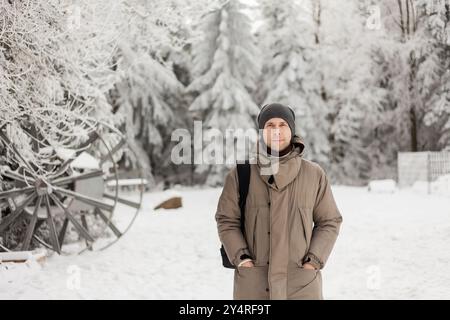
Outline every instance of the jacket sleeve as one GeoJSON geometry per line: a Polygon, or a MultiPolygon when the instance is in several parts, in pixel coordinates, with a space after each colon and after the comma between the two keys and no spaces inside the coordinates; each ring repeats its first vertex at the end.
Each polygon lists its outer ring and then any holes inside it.
{"type": "Polygon", "coordinates": [[[239,205],[239,201],[237,171],[234,167],[226,176],[224,186],[219,200],[215,217],[217,224],[219,237],[224,247],[230,261],[233,265],[237,266],[244,260],[239,258],[244,254],[250,256],[247,244],[242,233],[240,223],[241,215],[239,205]]]}
{"type": "Polygon", "coordinates": [[[322,269],[324,266],[332,250],[339,233],[340,226],[343,220],[343,219],[336,205],[328,178],[322,168],[320,168],[320,174],[318,191],[313,211],[313,217],[314,225],[311,242],[308,254],[306,256],[306,260],[318,269],[322,269]]]}

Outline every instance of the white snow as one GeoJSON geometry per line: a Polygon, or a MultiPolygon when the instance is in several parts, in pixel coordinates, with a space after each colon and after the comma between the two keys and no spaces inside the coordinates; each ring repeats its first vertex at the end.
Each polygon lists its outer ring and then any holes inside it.
{"type": "Polygon", "coordinates": [[[430,188],[432,193],[435,194],[445,195],[450,196],[450,174],[446,174],[448,175],[443,175],[438,178],[437,180],[432,182],[430,188]]]}
{"type": "MultiPolygon", "coordinates": [[[[85,151],[81,152],[70,164],[72,168],[89,169],[99,169],[99,160],[94,157],[85,151]]],[[[72,158],[76,154],[76,150],[60,147],[54,149],[57,154],[61,159],[65,161],[72,158]]]]}
{"type": "Polygon", "coordinates": [[[423,181],[417,180],[419,181],[415,181],[411,187],[411,190],[418,193],[427,193],[429,188],[429,184],[427,181],[423,181]]]}
{"type": "MultiPolygon", "coordinates": [[[[111,248],[101,252],[87,252],[81,255],[62,256],[52,255],[43,266],[31,263],[11,266],[0,265],[0,299],[212,299],[231,299],[233,271],[222,268],[219,252],[219,245],[214,215],[221,188],[211,189],[183,189],[178,191],[183,197],[183,207],[175,210],[151,210],[164,196],[163,192],[145,194],[142,211],[128,234],[111,248]]],[[[325,299],[450,299],[450,251],[447,246],[450,235],[450,197],[436,195],[420,194],[411,190],[401,190],[392,194],[369,193],[366,188],[338,186],[332,189],[344,219],[340,235],[323,273],[325,299]]]]}
{"type": "Polygon", "coordinates": [[[30,251],[21,251],[13,252],[15,251],[11,252],[0,252],[0,262],[14,261],[21,260],[28,260],[32,258],[32,252],[30,251]]]}
{"type": "Polygon", "coordinates": [[[20,261],[24,261],[33,260],[37,261],[41,259],[45,259],[47,255],[47,250],[45,249],[35,249],[37,250],[29,251],[16,251],[0,252],[0,262],[7,263],[5,262],[20,261]]]}
{"type": "Polygon", "coordinates": [[[56,147],[55,150],[56,154],[63,160],[65,161],[73,157],[76,151],[75,150],[62,147],[56,147]]]}
{"type": "Polygon", "coordinates": [[[392,193],[396,191],[396,183],[394,180],[390,179],[385,179],[383,180],[374,180],[369,182],[368,187],[368,191],[378,193],[392,193]]]}
{"type": "Polygon", "coordinates": [[[418,193],[428,193],[445,196],[450,196],[450,174],[440,176],[434,181],[429,182],[425,181],[417,181],[413,183],[411,189],[418,193]]]}
{"type": "MultiPolygon", "coordinates": [[[[132,178],[130,179],[118,179],[117,184],[119,186],[134,186],[145,185],[148,183],[147,179],[132,178]]],[[[116,180],[109,180],[111,181],[107,181],[106,185],[109,187],[115,187],[116,185],[116,180]]]]}
{"type": "Polygon", "coordinates": [[[72,169],[73,168],[92,169],[99,169],[100,167],[99,160],[93,157],[93,156],[86,152],[82,152],[71,164],[72,169]]]}

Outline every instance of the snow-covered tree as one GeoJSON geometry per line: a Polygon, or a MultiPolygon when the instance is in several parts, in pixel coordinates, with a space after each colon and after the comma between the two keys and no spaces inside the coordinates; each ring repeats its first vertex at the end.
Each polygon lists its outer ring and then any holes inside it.
{"type": "Polygon", "coordinates": [[[360,182],[367,178],[371,163],[367,156],[367,142],[364,138],[367,134],[368,124],[375,123],[379,114],[383,93],[377,82],[378,72],[372,59],[372,49],[370,40],[373,36],[370,30],[365,30],[365,17],[358,12],[357,3],[351,2],[343,4],[325,0],[271,2],[262,1],[263,22],[259,37],[265,56],[263,79],[266,101],[280,101],[292,106],[296,110],[298,130],[305,139],[308,149],[307,157],[318,162],[325,168],[330,170],[331,176],[335,181],[350,183],[360,182]]]}
{"type": "Polygon", "coordinates": [[[301,3],[286,0],[274,2],[266,0],[260,2],[263,20],[258,32],[258,38],[264,60],[259,92],[262,97],[262,104],[274,102],[280,102],[291,106],[296,114],[298,132],[305,138],[308,145],[308,156],[317,161],[324,163],[328,161],[329,147],[327,135],[328,129],[326,118],[329,108],[326,102],[327,97],[325,92],[322,65],[322,49],[320,37],[321,1],[314,1],[301,3]]]}
{"type": "MultiPolygon", "coordinates": [[[[32,1],[0,1],[0,24],[2,28],[0,34],[0,125],[7,125],[13,134],[11,138],[28,160],[36,165],[39,171],[43,171],[48,155],[38,153],[32,150],[32,136],[29,131],[30,124],[37,125],[41,135],[37,138],[42,145],[61,146],[75,148],[86,139],[93,127],[87,125],[89,117],[93,123],[99,114],[105,120],[115,121],[110,106],[106,101],[105,94],[115,82],[116,76],[111,67],[111,55],[114,50],[115,42],[114,34],[105,31],[103,23],[108,23],[105,15],[106,1],[97,1],[93,3],[80,2],[32,1]]],[[[114,15],[115,11],[110,9],[109,14],[114,15]]]]}
{"type": "Polygon", "coordinates": [[[423,18],[422,35],[423,42],[426,42],[426,57],[418,71],[418,78],[423,85],[420,88],[420,94],[425,106],[425,114],[424,121],[426,126],[432,130],[432,134],[428,141],[428,145],[431,150],[450,149],[450,3],[447,1],[437,1],[431,2],[421,1],[418,6],[423,18]]]}
{"type": "MultiPolygon", "coordinates": [[[[203,15],[197,27],[202,35],[192,44],[193,66],[192,72],[194,79],[187,89],[196,96],[189,108],[197,118],[202,120],[206,137],[214,128],[223,131],[227,129],[246,129],[255,127],[255,117],[260,110],[252,98],[251,92],[255,89],[255,84],[260,70],[258,54],[251,31],[250,19],[243,10],[245,6],[238,0],[230,0],[222,3],[216,8],[203,15]]],[[[213,185],[221,182],[225,167],[218,165],[198,166],[198,173],[207,170],[207,183],[213,185]]]]}
{"type": "Polygon", "coordinates": [[[385,97],[385,91],[379,84],[380,73],[376,63],[373,42],[377,32],[367,27],[367,21],[366,6],[362,12],[357,3],[351,2],[343,6],[333,7],[333,15],[327,15],[324,24],[324,40],[331,51],[327,52],[327,86],[329,94],[328,102],[332,108],[328,118],[330,122],[329,143],[331,148],[330,157],[330,169],[333,179],[342,183],[351,184],[364,183],[371,175],[371,171],[376,165],[376,159],[382,157],[384,153],[376,153],[372,155],[373,130],[380,123],[382,107],[385,97]],[[332,17],[340,17],[340,20],[332,17]]]}
{"type": "Polygon", "coordinates": [[[124,25],[117,32],[123,35],[120,39],[117,52],[114,57],[116,61],[116,70],[121,78],[110,94],[111,101],[123,119],[129,141],[133,141],[134,150],[138,153],[150,182],[153,178],[152,173],[156,173],[160,177],[170,164],[170,139],[172,130],[187,127],[189,118],[186,103],[183,96],[184,86],[177,77],[173,57],[187,57],[183,50],[187,45],[190,29],[191,19],[194,19],[209,6],[206,2],[200,1],[193,3],[184,0],[162,1],[155,1],[131,0],[124,3],[122,20],[124,25]],[[204,5],[201,9],[200,4],[204,5]]]}
{"type": "MultiPolygon", "coordinates": [[[[448,142],[446,136],[446,126],[449,114],[445,111],[448,73],[448,45],[446,41],[446,6],[445,1],[398,1],[394,2],[384,1],[382,7],[383,19],[382,32],[374,42],[376,49],[380,83],[386,92],[382,117],[383,121],[377,128],[378,139],[386,148],[386,153],[392,155],[393,151],[412,151],[441,150],[448,142]],[[438,11],[432,13],[431,8],[438,11]]],[[[389,156],[390,166],[394,167],[396,160],[389,156]]]]}

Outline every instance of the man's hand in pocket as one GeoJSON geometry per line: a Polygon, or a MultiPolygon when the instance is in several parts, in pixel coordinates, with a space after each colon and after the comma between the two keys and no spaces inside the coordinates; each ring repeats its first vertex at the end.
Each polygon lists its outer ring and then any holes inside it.
{"type": "Polygon", "coordinates": [[[246,261],[242,263],[239,267],[254,267],[254,265],[253,261],[249,260],[250,261],[246,261]]]}

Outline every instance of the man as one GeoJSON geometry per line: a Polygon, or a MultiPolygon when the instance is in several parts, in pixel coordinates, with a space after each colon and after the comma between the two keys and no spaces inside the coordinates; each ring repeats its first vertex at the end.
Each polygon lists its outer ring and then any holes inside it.
{"type": "Polygon", "coordinates": [[[219,237],[232,264],[236,266],[234,277],[234,299],[323,299],[321,272],[331,252],[337,238],[342,218],[334,200],[328,179],[323,169],[317,164],[302,158],[304,145],[299,136],[295,135],[295,115],[290,107],[276,103],[263,106],[258,117],[258,126],[263,132],[263,146],[258,146],[256,163],[250,164],[251,173],[245,213],[245,233],[240,228],[239,189],[236,166],[227,174],[215,217],[217,222],[219,237]]]}

